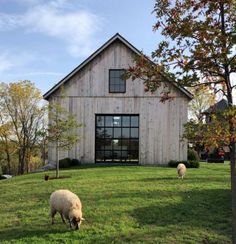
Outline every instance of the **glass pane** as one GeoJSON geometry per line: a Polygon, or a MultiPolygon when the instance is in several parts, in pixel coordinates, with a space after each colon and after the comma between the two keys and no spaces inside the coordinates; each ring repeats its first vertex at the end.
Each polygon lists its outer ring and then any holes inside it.
{"type": "Polygon", "coordinates": [[[128,150],[129,145],[128,147],[128,145],[123,145],[122,143],[121,149],[124,150],[128,150]]]}
{"type": "Polygon", "coordinates": [[[104,151],[104,157],[107,161],[107,159],[112,159],[112,151],[104,151]]]}
{"type": "Polygon", "coordinates": [[[113,85],[115,85],[115,79],[112,77],[110,77],[110,81],[109,82],[110,86],[113,85]]]}
{"type": "Polygon", "coordinates": [[[121,117],[119,116],[114,116],[113,121],[114,128],[115,127],[120,127],[121,125],[121,117]]]}
{"type": "Polygon", "coordinates": [[[138,132],[138,128],[131,128],[131,138],[138,138],[139,136],[138,132]]]}
{"type": "Polygon", "coordinates": [[[130,136],[130,128],[122,128],[122,138],[129,138],[130,136]]]}
{"type": "Polygon", "coordinates": [[[113,152],[113,158],[116,159],[120,159],[121,157],[121,151],[116,151],[118,150],[114,151],[113,152]]]}
{"type": "Polygon", "coordinates": [[[105,116],[105,126],[112,127],[113,125],[113,116],[105,116]]]}
{"type": "Polygon", "coordinates": [[[123,146],[124,150],[128,150],[127,149],[129,145],[129,139],[122,139],[122,148],[123,146]]]}
{"type": "Polygon", "coordinates": [[[110,128],[105,128],[105,133],[104,131],[105,135],[105,138],[112,138],[113,136],[112,130],[114,129],[110,128]]]}
{"type": "Polygon", "coordinates": [[[104,116],[97,116],[97,126],[101,127],[104,126],[104,116]]]}
{"type": "Polygon", "coordinates": [[[104,139],[98,139],[97,137],[96,142],[96,150],[104,150],[104,139]]]}
{"type": "Polygon", "coordinates": [[[115,92],[115,85],[114,84],[110,86],[110,92],[115,92]]]}
{"type": "Polygon", "coordinates": [[[112,139],[105,139],[104,142],[104,149],[107,150],[112,150],[112,139]]]}
{"type": "Polygon", "coordinates": [[[129,150],[134,150],[138,151],[139,147],[139,140],[130,140],[129,146],[129,150]]]}
{"type": "Polygon", "coordinates": [[[104,161],[104,159],[96,158],[96,162],[99,163],[103,163],[104,161]]]}
{"type": "Polygon", "coordinates": [[[118,71],[117,72],[117,76],[122,80],[123,80],[122,77],[123,73],[124,75],[124,70],[120,70],[118,71]]]}
{"type": "Polygon", "coordinates": [[[130,127],[130,116],[122,116],[122,126],[125,127],[130,127]]]}
{"type": "Polygon", "coordinates": [[[124,92],[125,90],[125,85],[123,84],[121,84],[119,88],[120,93],[121,92],[124,92]]]}
{"type": "Polygon", "coordinates": [[[116,73],[116,70],[110,70],[110,78],[111,78],[115,77],[116,73]]]}
{"type": "Polygon", "coordinates": [[[101,161],[99,160],[103,161],[104,159],[104,151],[96,151],[96,160],[98,160],[101,161]]]}
{"type": "Polygon", "coordinates": [[[115,84],[114,87],[114,91],[118,92],[119,90],[119,84],[115,84]]]}
{"type": "Polygon", "coordinates": [[[135,160],[133,159],[138,160],[138,151],[130,151],[129,153],[129,157],[131,160],[135,160]]]}
{"type": "Polygon", "coordinates": [[[104,138],[105,131],[104,128],[96,128],[96,138],[104,138]]]}
{"type": "Polygon", "coordinates": [[[121,138],[121,128],[114,128],[114,138],[121,138]]]}
{"type": "Polygon", "coordinates": [[[127,157],[126,159],[125,157],[123,158],[122,156],[121,161],[123,163],[128,163],[129,162],[127,157]]]}
{"type": "Polygon", "coordinates": [[[128,151],[122,151],[122,159],[128,159],[128,151]]]}
{"type": "Polygon", "coordinates": [[[114,80],[113,80],[115,85],[119,86],[120,82],[121,82],[120,78],[114,78],[114,80]]]}
{"type": "Polygon", "coordinates": [[[138,116],[131,116],[131,127],[138,127],[139,125],[138,120],[138,116]]]}
{"type": "Polygon", "coordinates": [[[117,139],[114,139],[112,140],[113,150],[120,150],[121,148],[121,141],[117,139]]]}
{"type": "Polygon", "coordinates": [[[126,83],[125,85],[125,80],[122,79],[122,75],[124,74],[124,70],[110,70],[109,77],[109,88],[110,92],[125,92],[126,87],[125,89],[126,83]]]}

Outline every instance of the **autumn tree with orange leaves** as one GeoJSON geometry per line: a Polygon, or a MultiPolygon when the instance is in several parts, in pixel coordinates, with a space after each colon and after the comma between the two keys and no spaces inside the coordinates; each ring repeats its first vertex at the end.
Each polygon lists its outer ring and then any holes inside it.
{"type": "MultiPolygon", "coordinates": [[[[138,78],[143,79],[146,91],[152,92],[161,87],[161,84],[165,84],[162,101],[174,99],[168,87],[174,82],[179,86],[199,88],[201,86],[205,86],[212,90],[215,94],[220,94],[227,99],[228,105],[228,109],[219,116],[215,115],[214,121],[209,126],[202,128],[209,141],[216,144],[223,141],[230,147],[231,169],[232,215],[233,237],[233,243],[236,243],[236,149],[235,145],[236,141],[236,113],[233,104],[233,91],[236,85],[233,83],[232,74],[236,72],[236,51],[235,47],[236,41],[236,0],[156,0],[154,11],[157,20],[153,29],[165,37],[164,41],[160,42],[157,49],[152,54],[152,63],[144,55],[136,60],[136,65],[128,70],[127,77],[138,78]],[[224,124],[219,122],[224,120],[224,124]]],[[[198,132],[199,128],[195,128],[195,138],[200,140],[198,132]]]]}

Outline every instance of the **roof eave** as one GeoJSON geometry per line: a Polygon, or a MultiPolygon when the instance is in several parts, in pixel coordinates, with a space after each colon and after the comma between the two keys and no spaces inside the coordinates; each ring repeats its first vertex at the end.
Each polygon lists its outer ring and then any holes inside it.
{"type": "MultiPolygon", "coordinates": [[[[135,47],[128,41],[118,33],[117,33],[112,37],[98,49],[86,59],[78,66],[73,70],[66,76],[49,90],[49,91],[44,94],[43,97],[45,100],[49,100],[50,95],[54,92],[62,85],[67,81],[80,70],[92,60],[105,49],[114,42],[114,41],[119,40],[127,46],[135,53],[138,55],[142,55],[142,52],[135,47]]],[[[193,95],[188,91],[184,88],[179,86],[174,82],[171,83],[175,86],[175,87],[179,89],[187,96],[189,100],[193,99],[193,95]]],[[[149,58],[145,56],[147,59],[153,63],[149,58]]]]}

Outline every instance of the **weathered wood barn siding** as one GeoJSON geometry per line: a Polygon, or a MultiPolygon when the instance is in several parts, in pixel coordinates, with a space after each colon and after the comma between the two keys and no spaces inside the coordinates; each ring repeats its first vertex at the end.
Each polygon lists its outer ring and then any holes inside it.
{"type": "MultiPolygon", "coordinates": [[[[186,160],[187,156],[187,144],[180,141],[183,130],[183,125],[187,120],[187,107],[189,99],[182,91],[173,86],[172,93],[175,97],[174,100],[163,103],[160,102],[160,93],[163,89],[160,89],[153,94],[144,92],[144,86],[141,80],[137,80],[133,81],[129,80],[126,81],[126,93],[109,93],[109,69],[125,69],[133,64],[133,60],[136,54],[121,41],[117,39],[91,60],[67,81],[64,85],[64,90],[66,95],[62,102],[67,109],[76,115],[78,122],[83,124],[84,126],[76,131],[80,136],[81,140],[73,149],[68,152],[60,152],[60,158],[68,157],[73,158],[77,158],[86,163],[94,163],[95,159],[95,114],[139,114],[139,164],[165,164],[172,160],[186,160]]],[[[55,162],[55,151],[52,146],[49,149],[49,162],[55,162]]],[[[48,97],[49,103],[59,94],[57,90],[48,97]]]]}

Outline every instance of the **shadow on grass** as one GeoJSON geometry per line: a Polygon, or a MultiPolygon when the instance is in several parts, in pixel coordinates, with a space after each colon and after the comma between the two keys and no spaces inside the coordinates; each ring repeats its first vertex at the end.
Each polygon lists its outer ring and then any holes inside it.
{"type": "Polygon", "coordinates": [[[159,176],[150,178],[144,178],[137,181],[150,182],[161,181],[165,180],[164,181],[166,180],[167,181],[174,181],[178,180],[178,179],[177,175],[176,177],[171,176],[169,177],[157,177],[159,176]]]}
{"type": "Polygon", "coordinates": [[[49,224],[41,225],[37,225],[35,222],[35,225],[20,225],[17,227],[8,228],[7,230],[0,230],[1,241],[10,241],[14,243],[13,241],[25,238],[29,239],[35,237],[45,238],[49,235],[56,234],[62,234],[73,231],[69,229],[69,226],[61,224],[61,226],[60,227],[58,223],[53,226],[49,224]]]}
{"type": "Polygon", "coordinates": [[[220,182],[227,182],[227,180],[230,184],[230,179],[229,177],[215,176],[211,176],[208,178],[206,178],[206,176],[199,177],[193,176],[186,176],[183,180],[179,178],[174,176],[169,176],[171,177],[159,177],[145,178],[135,181],[151,182],[166,181],[177,181],[178,184],[182,182],[182,183],[186,182],[184,183],[204,182],[215,182],[213,181],[220,182]]]}
{"type": "MultiPolygon", "coordinates": [[[[136,167],[140,167],[145,168],[143,167],[162,168],[168,168],[167,166],[159,165],[155,165],[151,164],[143,165],[136,163],[85,163],[87,164],[82,164],[78,166],[68,168],[64,168],[63,170],[73,170],[77,169],[79,170],[83,169],[104,168],[121,167],[128,167],[132,166],[136,167]]],[[[55,169],[51,170],[48,171],[55,171],[55,169]]],[[[60,169],[62,170],[62,168],[60,169]]]]}
{"type": "Polygon", "coordinates": [[[131,164],[133,163],[128,164],[127,162],[127,164],[117,163],[98,163],[94,164],[95,163],[91,164],[83,164],[73,169],[80,169],[78,170],[82,169],[97,168],[108,168],[120,166],[126,167],[135,166],[137,167],[138,165],[139,167],[142,165],[136,164],[131,164]]]}
{"type": "MultiPolygon", "coordinates": [[[[172,225],[181,226],[185,226],[193,228],[201,228],[211,230],[223,235],[230,237],[231,235],[231,219],[230,190],[216,189],[212,190],[196,190],[184,192],[179,192],[175,194],[182,198],[182,202],[175,202],[165,205],[151,205],[147,207],[136,208],[130,215],[135,218],[140,225],[155,225],[164,227],[172,225]]],[[[157,191],[153,193],[153,198],[161,198],[168,197],[169,194],[173,194],[173,192],[168,193],[168,191],[157,191]]]]}

